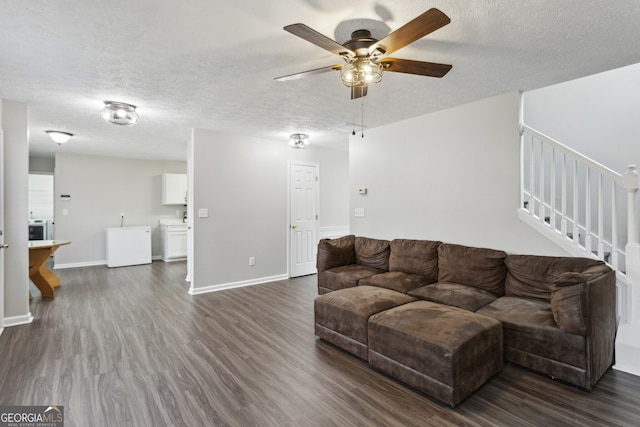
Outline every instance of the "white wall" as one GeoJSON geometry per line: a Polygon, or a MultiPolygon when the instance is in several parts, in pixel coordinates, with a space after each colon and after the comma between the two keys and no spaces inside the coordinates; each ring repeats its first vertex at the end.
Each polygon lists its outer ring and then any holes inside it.
{"type": "Polygon", "coordinates": [[[184,211],[184,206],[162,206],[161,201],[161,173],[186,173],[186,162],[159,161],[130,159],[57,153],[55,161],[55,239],[71,240],[71,244],[60,248],[55,255],[55,268],[88,265],[104,264],[106,260],[105,231],[106,227],[118,227],[121,223],[120,213],[125,212],[124,226],[152,225],[152,256],[159,257],[161,253],[159,220],[165,218],[182,218],[182,214],[177,215],[175,210],[184,211]],[[64,201],[59,197],[63,194],[72,196],[70,200],[64,201]],[[68,215],[63,215],[63,209],[67,209],[68,215]]]}
{"type": "Polygon", "coordinates": [[[500,249],[510,252],[552,255],[567,255],[559,247],[539,235],[518,219],[517,212],[519,201],[519,133],[518,129],[519,97],[517,92],[480,101],[367,131],[364,138],[352,137],[350,143],[350,186],[351,230],[354,234],[387,239],[400,238],[416,238],[500,249]],[[366,218],[357,218],[353,216],[353,208],[366,208],[366,218]],[[368,189],[368,195],[359,195],[357,189],[364,187],[368,189]]]}
{"type": "Polygon", "coordinates": [[[4,326],[30,322],[32,318],[29,309],[28,248],[28,151],[29,147],[28,136],[28,104],[3,100],[1,109],[1,125],[4,137],[4,149],[2,156],[4,171],[4,242],[10,246],[3,250],[5,259],[4,268],[4,326]]]}
{"type": "Polygon", "coordinates": [[[209,218],[193,218],[194,249],[192,283],[192,292],[251,283],[284,277],[288,274],[287,246],[288,242],[288,218],[287,205],[288,183],[288,163],[293,160],[320,164],[320,227],[348,226],[348,152],[318,149],[294,150],[289,148],[286,141],[281,142],[205,130],[195,129],[193,133],[192,151],[194,188],[192,194],[194,211],[208,208],[209,218]],[[255,257],[257,265],[250,267],[247,260],[251,256],[255,257]]]}
{"type": "Polygon", "coordinates": [[[638,123],[640,106],[640,63],[618,69],[524,93],[524,122],[528,125],[612,169],[623,174],[628,164],[640,165],[640,127],[638,123]]]}

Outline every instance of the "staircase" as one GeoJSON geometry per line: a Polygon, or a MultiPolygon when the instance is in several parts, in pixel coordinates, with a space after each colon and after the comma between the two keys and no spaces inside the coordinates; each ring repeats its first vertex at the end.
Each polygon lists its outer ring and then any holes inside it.
{"type": "Polygon", "coordinates": [[[639,180],[635,166],[629,166],[624,173],[617,173],[522,123],[521,128],[521,165],[519,218],[574,256],[597,258],[604,261],[616,271],[617,289],[618,331],[616,341],[616,359],[614,368],[640,375],[640,247],[638,239],[638,217],[636,209],[639,180]]]}

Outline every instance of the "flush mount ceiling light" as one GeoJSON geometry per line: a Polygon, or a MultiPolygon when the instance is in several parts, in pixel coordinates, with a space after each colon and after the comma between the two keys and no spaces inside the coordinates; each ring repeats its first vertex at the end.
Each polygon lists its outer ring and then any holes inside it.
{"type": "Polygon", "coordinates": [[[44,132],[46,132],[52,140],[60,145],[65,143],[69,141],[69,139],[74,135],[71,133],[61,131],[49,130],[48,130],[44,132]]]}
{"type": "Polygon", "coordinates": [[[131,126],[136,124],[138,119],[138,115],[136,111],[136,106],[127,103],[108,101],[104,101],[105,106],[102,115],[103,119],[107,122],[124,126],[131,126]]]}
{"type": "Polygon", "coordinates": [[[309,135],[300,133],[296,133],[291,135],[290,136],[289,144],[292,148],[301,149],[306,148],[310,145],[309,135]]]}

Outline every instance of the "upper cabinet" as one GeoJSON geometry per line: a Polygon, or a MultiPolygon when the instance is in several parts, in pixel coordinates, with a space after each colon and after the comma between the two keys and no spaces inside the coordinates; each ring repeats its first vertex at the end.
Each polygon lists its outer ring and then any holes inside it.
{"type": "Polygon", "coordinates": [[[187,174],[166,173],[162,175],[162,205],[187,205],[187,174]]]}

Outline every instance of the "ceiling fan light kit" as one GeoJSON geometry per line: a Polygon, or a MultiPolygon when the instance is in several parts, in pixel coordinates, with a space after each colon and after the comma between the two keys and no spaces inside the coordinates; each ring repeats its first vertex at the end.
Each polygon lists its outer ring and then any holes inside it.
{"type": "Polygon", "coordinates": [[[136,106],[129,104],[120,102],[108,101],[104,101],[105,106],[102,112],[102,118],[107,122],[124,126],[132,126],[136,124],[138,120],[138,115],[136,110],[136,106]]]}
{"type": "Polygon", "coordinates": [[[363,59],[359,59],[342,67],[340,71],[343,84],[349,87],[366,85],[370,83],[377,83],[381,81],[383,72],[381,65],[369,60],[363,59]]]}
{"type": "Polygon", "coordinates": [[[65,143],[68,142],[71,137],[75,135],[71,133],[60,131],[52,130],[48,130],[46,131],[45,131],[53,141],[60,145],[65,143]]]}
{"type": "Polygon", "coordinates": [[[367,88],[370,83],[379,83],[382,79],[383,71],[411,74],[440,78],[447,74],[452,67],[451,65],[387,57],[388,55],[441,28],[451,22],[448,16],[436,8],[432,8],[386,36],[380,40],[373,38],[368,30],[360,29],[353,32],[350,40],[342,45],[307,26],[300,23],[284,26],[285,30],[342,58],[346,64],[338,64],[281,77],[274,79],[280,81],[287,81],[335,70],[339,70],[343,84],[351,88],[351,99],[363,97],[367,95],[367,88]]]}
{"type": "Polygon", "coordinates": [[[302,149],[307,148],[310,144],[310,142],[309,135],[301,133],[295,133],[291,135],[290,136],[289,144],[291,148],[298,149],[302,149]]]}

